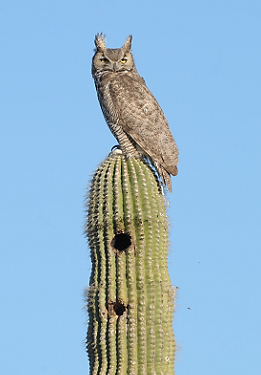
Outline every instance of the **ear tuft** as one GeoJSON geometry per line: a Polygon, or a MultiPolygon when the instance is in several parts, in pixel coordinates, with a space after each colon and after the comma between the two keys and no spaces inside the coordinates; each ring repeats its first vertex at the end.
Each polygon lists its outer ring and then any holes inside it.
{"type": "Polygon", "coordinates": [[[105,35],[103,33],[100,33],[96,34],[94,42],[97,49],[98,50],[102,51],[106,49],[106,42],[105,35]]]}
{"type": "Polygon", "coordinates": [[[132,36],[131,34],[126,40],[125,43],[122,48],[126,51],[124,52],[129,52],[131,50],[132,36]]]}

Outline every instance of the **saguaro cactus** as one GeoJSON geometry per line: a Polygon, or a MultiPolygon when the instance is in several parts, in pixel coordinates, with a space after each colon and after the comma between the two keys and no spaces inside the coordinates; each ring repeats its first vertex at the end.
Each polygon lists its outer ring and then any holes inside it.
{"type": "Polygon", "coordinates": [[[87,348],[90,366],[90,374],[145,374],[156,374],[173,375],[175,344],[172,326],[173,314],[173,294],[167,265],[168,243],[168,226],[164,201],[157,178],[150,168],[144,161],[134,158],[127,159],[118,152],[113,152],[99,167],[92,180],[88,198],[86,231],[91,252],[92,269],[90,279],[90,284],[87,294],[89,320],[87,336],[87,348]]]}

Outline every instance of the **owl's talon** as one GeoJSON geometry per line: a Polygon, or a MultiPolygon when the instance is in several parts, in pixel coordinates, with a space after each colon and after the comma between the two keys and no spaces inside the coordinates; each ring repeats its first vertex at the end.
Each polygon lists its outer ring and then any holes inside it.
{"type": "Polygon", "coordinates": [[[120,145],[115,145],[111,148],[111,152],[117,149],[121,150],[121,149],[120,145]]]}

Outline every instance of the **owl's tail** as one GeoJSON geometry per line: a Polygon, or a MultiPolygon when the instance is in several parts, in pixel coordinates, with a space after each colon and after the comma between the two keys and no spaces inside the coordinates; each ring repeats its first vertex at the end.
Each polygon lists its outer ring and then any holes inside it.
{"type": "Polygon", "coordinates": [[[170,174],[166,169],[161,166],[160,169],[159,174],[162,179],[164,184],[167,185],[169,191],[172,193],[172,187],[170,174]]]}
{"type": "Polygon", "coordinates": [[[158,173],[162,180],[164,184],[165,185],[166,185],[169,191],[172,192],[171,175],[175,176],[176,175],[178,174],[178,170],[176,165],[171,171],[171,173],[166,170],[162,165],[159,165],[158,162],[155,166],[158,172],[158,173]]]}

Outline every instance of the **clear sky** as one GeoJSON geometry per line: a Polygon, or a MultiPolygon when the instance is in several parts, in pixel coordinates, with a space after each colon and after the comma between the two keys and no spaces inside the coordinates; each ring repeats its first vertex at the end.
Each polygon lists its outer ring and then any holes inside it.
{"type": "Polygon", "coordinates": [[[261,285],[261,227],[260,154],[261,132],[261,49],[261,2],[257,0],[235,0],[117,1],[44,0],[0,1],[0,32],[1,36],[0,89],[1,112],[0,119],[1,193],[0,310],[0,372],[4,375],[75,375],[88,374],[88,360],[84,348],[87,315],[84,310],[83,290],[88,285],[91,265],[87,246],[83,234],[85,191],[93,172],[116,143],[102,116],[90,72],[94,35],[101,31],[106,34],[108,47],[121,47],[129,33],[133,35],[133,52],[138,70],[163,108],[180,151],[179,176],[172,178],[173,194],[168,194],[169,202],[170,238],[169,269],[173,285],[178,286],[174,327],[177,342],[176,375],[259,375],[261,371],[260,323],[261,309],[260,289],[261,285]]]}

